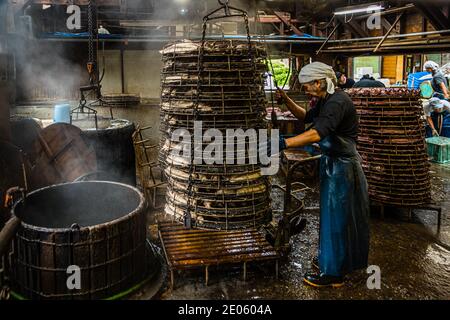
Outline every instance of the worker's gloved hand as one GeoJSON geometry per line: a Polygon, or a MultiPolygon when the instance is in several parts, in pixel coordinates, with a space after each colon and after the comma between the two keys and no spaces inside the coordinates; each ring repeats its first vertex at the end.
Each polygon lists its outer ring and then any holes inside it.
{"type": "Polygon", "coordinates": [[[439,136],[439,134],[436,129],[432,129],[432,132],[433,136],[436,136],[434,137],[439,136]]]}
{"type": "Polygon", "coordinates": [[[287,149],[286,140],[282,137],[280,135],[279,142],[279,150],[280,152],[286,149],[287,149]]]}
{"type": "MultiPolygon", "coordinates": [[[[283,150],[287,149],[287,147],[286,142],[284,138],[280,136],[279,139],[279,146],[277,154],[281,153],[283,150]]],[[[272,150],[272,145],[270,140],[269,140],[267,145],[267,147],[265,143],[260,145],[260,147],[266,147],[267,149],[267,153],[270,157],[271,156],[275,154],[275,150],[272,150]]]]}

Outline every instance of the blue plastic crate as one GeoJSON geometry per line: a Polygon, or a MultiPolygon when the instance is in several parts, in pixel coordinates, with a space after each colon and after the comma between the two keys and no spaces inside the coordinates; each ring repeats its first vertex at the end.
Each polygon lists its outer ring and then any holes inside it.
{"type": "Polygon", "coordinates": [[[450,162],[450,138],[442,137],[432,137],[426,139],[428,151],[428,155],[432,158],[432,161],[437,163],[444,164],[450,162]]]}

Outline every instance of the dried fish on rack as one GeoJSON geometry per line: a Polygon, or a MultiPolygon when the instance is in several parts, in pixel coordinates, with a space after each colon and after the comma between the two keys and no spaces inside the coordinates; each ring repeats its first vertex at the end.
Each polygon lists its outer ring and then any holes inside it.
{"type": "Polygon", "coordinates": [[[372,200],[382,204],[406,207],[415,207],[429,204],[431,197],[431,183],[429,171],[429,165],[425,142],[425,125],[422,118],[423,110],[420,100],[420,92],[416,90],[410,90],[403,88],[354,88],[346,91],[352,98],[359,116],[359,134],[357,147],[363,162],[363,166],[369,185],[369,195],[372,200]]]}
{"type": "MultiPolygon", "coordinates": [[[[173,132],[178,129],[186,129],[192,137],[194,130],[194,121],[202,121],[202,133],[209,129],[216,129],[225,137],[228,129],[256,130],[267,128],[265,120],[267,103],[264,90],[265,75],[267,71],[265,61],[267,56],[264,46],[239,40],[221,40],[219,41],[205,41],[203,52],[201,48],[201,42],[183,41],[169,44],[161,51],[163,64],[161,72],[161,138],[159,159],[168,181],[165,212],[175,220],[183,222],[188,211],[195,227],[207,229],[239,229],[259,226],[271,220],[270,197],[270,185],[267,177],[261,175],[261,164],[257,162],[249,150],[249,145],[255,141],[251,138],[246,141],[244,149],[233,156],[234,164],[209,164],[213,159],[204,158],[204,162],[199,164],[191,163],[191,159],[179,155],[173,150],[183,150],[189,148],[191,140],[186,143],[172,140],[173,132]],[[202,52],[201,67],[199,57],[202,52]]],[[[228,143],[224,142],[222,157],[225,162],[228,143]]],[[[206,147],[207,143],[203,142],[201,146],[202,150],[206,147]]]]}

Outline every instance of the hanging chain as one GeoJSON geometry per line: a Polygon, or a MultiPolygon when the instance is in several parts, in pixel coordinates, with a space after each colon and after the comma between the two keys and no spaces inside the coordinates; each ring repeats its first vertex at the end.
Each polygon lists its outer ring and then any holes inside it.
{"type": "MultiPolygon", "coordinates": [[[[269,47],[265,36],[263,27],[259,24],[261,27],[261,33],[263,40],[264,46],[266,50],[267,55],[266,60],[266,65],[269,69],[270,66],[269,74],[269,76],[271,71],[271,77],[269,78],[270,84],[270,92],[272,109],[272,113],[271,117],[272,119],[272,123],[275,123],[276,121],[275,105],[273,88],[272,83],[274,84],[276,88],[278,88],[278,84],[275,78],[275,74],[270,53],[269,47]]],[[[260,17],[259,13],[256,13],[256,15],[255,19],[259,22],[260,22],[260,17]]],[[[257,23],[256,21],[254,22],[257,23]]]]}
{"type": "MultiPolygon", "coordinates": [[[[202,36],[201,44],[199,49],[198,64],[198,74],[197,85],[196,100],[194,104],[193,113],[194,126],[198,119],[199,115],[199,104],[200,104],[203,75],[204,56],[206,36],[207,24],[208,19],[206,17],[203,21],[202,36]]],[[[188,185],[188,203],[187,208],[184,219],[184,223],[186,227],[191,228],[192,226],[192,209],[193,185],[193,176],[195,169],[195,139],[194,135],[191,135],[191,158],[189,174],[188,185]]],[[[201,144],[200,148],[204,148],[201,144]]]]}
{"type": "Polygon", "coordinates": [[[93,15],[92,4],[92,0],[89,0],[88,5],[88,10],[87,14],[88,22],[88,31],[89,35],[88,44],[88,59],[89,63],[94,61],[94,57],[93,38],[94,29],[93,22],[93,15]]]}

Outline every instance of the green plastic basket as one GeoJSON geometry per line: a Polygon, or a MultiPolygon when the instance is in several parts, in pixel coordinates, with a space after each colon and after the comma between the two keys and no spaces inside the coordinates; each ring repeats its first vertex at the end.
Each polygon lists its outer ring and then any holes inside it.
{"type": "Polygon", "coordinates": [[[428,148],[428,154],[432,159],[432,161],[438,163],[442,164],[449,163],[450,161],[450,138],[442,137],[433,137],[431,138],[427,138],[426,140],[428,148]]]}

